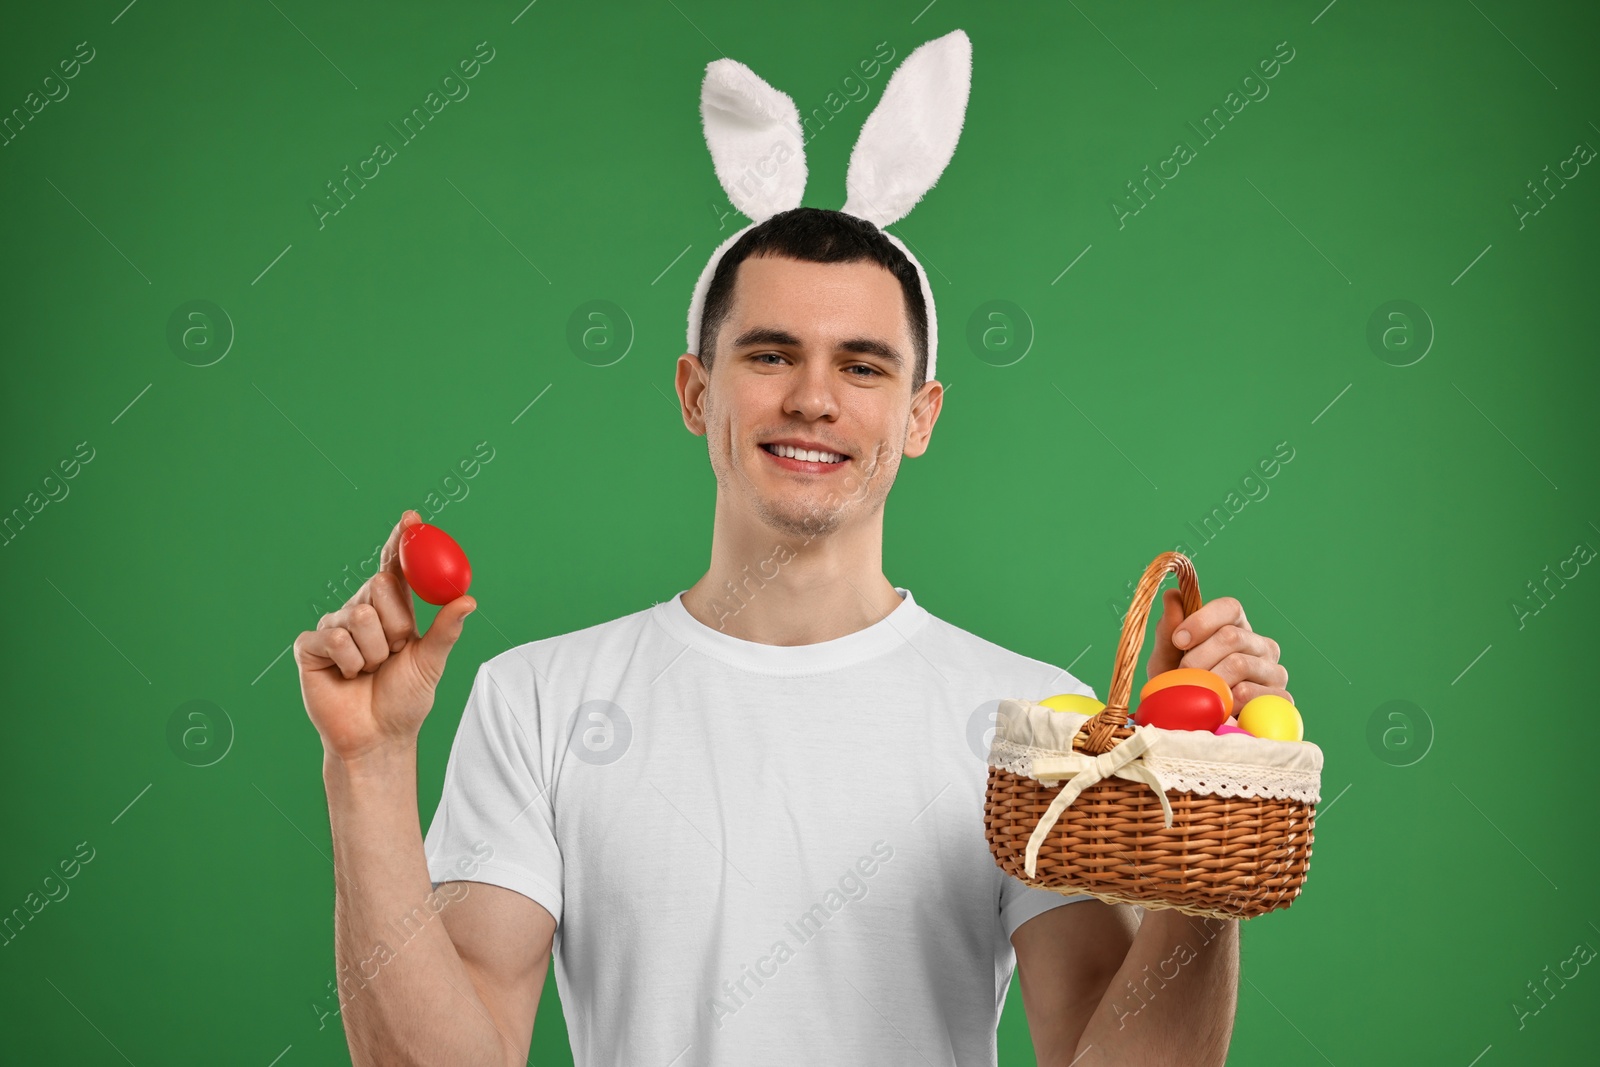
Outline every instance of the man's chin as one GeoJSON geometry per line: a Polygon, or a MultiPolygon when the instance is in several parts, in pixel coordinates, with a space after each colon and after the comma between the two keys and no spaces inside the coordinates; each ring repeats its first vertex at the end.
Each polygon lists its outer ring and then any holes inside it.
{"type": "Polygon", "coordinates": [[[808,539],[830,533],[840,525],[842,514],[836,507],[824,506],[825,494],[816,494],[816,503],[801,503],[792,495],[776,500],[768,496],[757,505],[757,517],[769,528],[783,535],[808,539]]]}

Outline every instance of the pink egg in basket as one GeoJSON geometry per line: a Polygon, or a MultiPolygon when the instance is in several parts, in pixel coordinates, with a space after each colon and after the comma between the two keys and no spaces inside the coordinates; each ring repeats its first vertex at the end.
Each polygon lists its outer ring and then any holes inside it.
{"type": "Polygon", "coordinates": [[[1234,734],[1242,734],[1246,736],[1255,736],[1242,728],[1230,722],[1224,722],[1215,728],[1212,732],[1217,735],[1234,734]]]}

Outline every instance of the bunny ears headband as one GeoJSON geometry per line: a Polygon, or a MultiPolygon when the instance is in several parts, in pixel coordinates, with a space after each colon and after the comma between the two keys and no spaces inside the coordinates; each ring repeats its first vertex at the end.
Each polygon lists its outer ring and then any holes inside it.
{"type": "MultiPolygon", "coordinates": [[[[904,217],[939,178],[953,155],[961,130],[970,91],[971,43],[964,31],[957,30],[917,47],[895,71],[862,129],[849,160],[843,213],[869,221],[882,229],[904,217]]],[[[733,205],[754,221],[731,235],[716,249],[697,280],[688,315],[688,352],[697,351],[704,300],[717,266],[726,250],[750,229],[774,215],[800,206],[807,176],[800,119],[793,101],[736,60],[724,58],[708,63],[702,88],[701,112],[705,136],[719,181],[733,205]]],[[[928,316],[927,380],[935,379],[937,330],[933,296],[925,271],[902,241],[884,232],[916,269],[928,316]]]]}

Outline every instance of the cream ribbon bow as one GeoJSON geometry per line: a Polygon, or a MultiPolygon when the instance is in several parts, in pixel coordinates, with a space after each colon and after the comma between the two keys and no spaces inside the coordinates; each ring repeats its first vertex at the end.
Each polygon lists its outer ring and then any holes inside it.
{"type": "Polygon", "coordinates": [[[1140,758],[1153,746],[1155,736],[1148,727],[1134,726],[1132,734],[1106,752],[1097,756],[1074,752],[1070,755],[1035,758],[1032,763],[1033,777],[1041,781],[1049,779],[1067,779],[1039,821],[1027,844],[1025,870],[1030,879],[1035,877],[1038,851],[1063,811],[1089,786],[1113,776],[1146,783],[1155,791],[1164,813],[1166,827],[1172,826],[1173,815],[1164,784],[1158,774],[1140,758]]]}

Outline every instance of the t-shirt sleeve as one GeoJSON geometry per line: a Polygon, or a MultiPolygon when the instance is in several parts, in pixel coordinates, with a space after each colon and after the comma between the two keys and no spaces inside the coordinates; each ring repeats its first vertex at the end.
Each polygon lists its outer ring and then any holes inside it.
{"type": "MultiPolygon", "coordinates": [[[[997,872],[1003,880],[999,902],[999,915],[1004,938],[1008,944],[1016,929],[1029,919],[1061,905],[1094,898],[1085,894],[1065,894],[1029,886],[996,867],[997,872]]],[[[1041,691],[1048,692],[1077,692],[1098,699],[1092,687],[1064,670],[1058,670],[1041,691]]]]}
{"type": "Polygon", "coordinates": [[[1024,922],[1057,906],[1084,900],[1096,899],[1085,894],[1062,894],[1050,890],[1035,888],[1002,871],[997,867],[997,871],[1005,882],[1001,887],[999,913],[1003,935],[1007,943],[1015,932],[1024,922]]]}
{"type": "Polygon", "coordinates": [[[531,669],[525,678],[515,665],[503,680],[491,660],[480,665],[451,747],[440,800],[423,845],[433,886],[449,881],[477,881],[504,887],[534,900],[561,922],[563,861],[554,829],[554,816],[541,741],[540,719],[531,669]]]}

